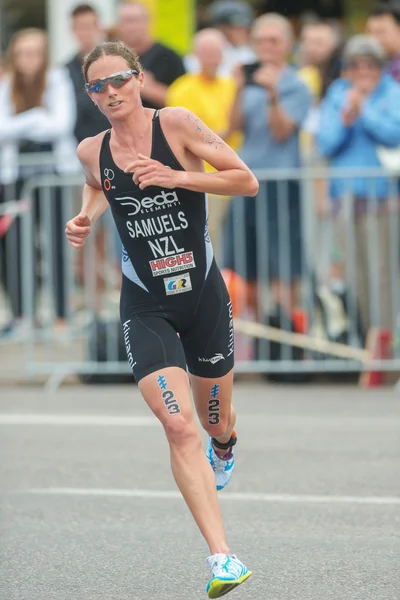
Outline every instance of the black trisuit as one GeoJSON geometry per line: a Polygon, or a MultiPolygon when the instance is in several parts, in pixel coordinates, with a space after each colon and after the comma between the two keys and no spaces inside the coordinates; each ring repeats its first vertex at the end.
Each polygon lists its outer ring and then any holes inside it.
{"type": "MultiPolygon", "coordinates": [[[[211,378],[223,376],[232,369],[234,361],[234,340],[232,307],[226,287],[215,261],[208,231],[208,207],[206,194],[178,188],[172,190],[153,186],[142,190],[132,181],[132,174],[125,173],[115,163],[110,152],[110,130],[104,136],[100,156],[102,187],[110,206],[123,246],[122,266],[123,278],[120,306],[120,313],[128,360],[137,381],[156,370],[172,366],[180,367],[195,375],[211,378]]],[[[184,170],[174,155],[163,133],[160,122],[160,112],[156,110],[152,122],[152,158],[175,170],[184,170]]]]}

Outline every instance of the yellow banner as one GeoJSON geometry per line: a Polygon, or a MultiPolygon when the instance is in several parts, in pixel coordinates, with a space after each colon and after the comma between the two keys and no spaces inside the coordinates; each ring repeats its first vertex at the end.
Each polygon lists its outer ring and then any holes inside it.
{"type": "Polygon", "coordinates": [[[156,11],[156,36],[159,41],[164,43],[182,55],[186,54],[191,51],[192,41],[195,29],[195,13],[194,0],[154,0],[157,6],[156,11]]]}
{"type": "Polygon", "coordinates": [[[156,40],[165,44],[173,49],[181,55],[185,55],[191,51],[193,37],[195,30],[195,0],[137,0],[148,9],[151,19],[151,31],[156,40]]]}

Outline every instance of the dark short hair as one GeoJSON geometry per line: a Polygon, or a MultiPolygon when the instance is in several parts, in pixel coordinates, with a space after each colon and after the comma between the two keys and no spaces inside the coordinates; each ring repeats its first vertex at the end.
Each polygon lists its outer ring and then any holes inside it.
{"type": "Polygon", "coordinates": [[[374,6],[370,13],[370,17],[374,17],[389,16],[393,18],[400,27],[400,5],[395,6],[389,3],[380,2],[374,6]]]}
{"type": "Polygon", "coordinates": [[[83,75],[86,83],[88,80],[88,71],[91,65],[103,56],[120,56],[125,59],[129,66],[129,69],[135,70],[140,73],[142,69],[138,55],[131,47],[120,41],[113,41],[111,42],[103,42],[97,46],[85,56],[82,68],[83,75]]]}
{"type": "Polygon", "coordinates": [[[97,16],[98,14],[96,10],[92,5],[82,3],[84,4],[79,4],[71,11],[70,15],[72,19],[82,15],[85,14],[91,13],[97,16]]]}

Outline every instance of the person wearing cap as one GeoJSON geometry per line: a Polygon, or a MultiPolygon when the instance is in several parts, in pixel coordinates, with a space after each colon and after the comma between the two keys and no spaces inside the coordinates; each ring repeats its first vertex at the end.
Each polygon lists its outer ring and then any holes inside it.
{"type": "MultiPolygon", "coordinates": [[[[316,138],[321,153],[329,160],[332,167],[360,169],[382,168],[381,149],[395,148],[400,145],[400,86],[385,70],[385,54],[377,39],[364,35],[358,35],[351,38],[346,45],[343,56],[346,77],[334,82],[321,106],[320,124],[316,138]]],[[[390,218],[388,197],[395,191],[388,177],[349,177],[345,178],[335,177],[330,184],[331,209],[335,217],[337,243],[347,257],[347,262],[353,258],[347,251],[346,244],[350,226],[352,241],[350,252],[356,252],[356,288],[364,329],[368,330],[373,320],[375,326],[393,328],[393,309],[390,288],[390,218]],[[370,280],[369,266],[372,247],[374,256],[374,280],[370,280]],[[370,314],[371,300],[375,308],[370,314]],[[373,287],[374,297],[369,296],[373,287]]]]}
{"type": "MultiPolygon", "coordinates": [[[[209,11],[209,26],[220,30],[224,37],[225,41],[222,60],[218,70],[218,75],[223,76],[229,76],[233,74],[235,69],[238,65],[253,63],[256,59],[255,54],[249,42],[250,31],[255,17],[254,9],[246,2],[239,0],[219,0],[210,4],[209,11]]],[[[195,52],[186,56],[184,60],[186,70],[191,73],[198,73],[201,69],[201,65],[195,52]]]]}

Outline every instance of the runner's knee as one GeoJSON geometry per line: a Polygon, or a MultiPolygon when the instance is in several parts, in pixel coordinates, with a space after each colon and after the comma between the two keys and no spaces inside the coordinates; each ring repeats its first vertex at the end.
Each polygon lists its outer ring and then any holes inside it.
{"type": "Polygon", "coordinates": [[[175,446],[182,447],[190,445],[201,444],[200,434],[192,416],[187,417],[180,414],[168,415],[162,421],[166,436],[170,444],[175,446]]]}

